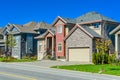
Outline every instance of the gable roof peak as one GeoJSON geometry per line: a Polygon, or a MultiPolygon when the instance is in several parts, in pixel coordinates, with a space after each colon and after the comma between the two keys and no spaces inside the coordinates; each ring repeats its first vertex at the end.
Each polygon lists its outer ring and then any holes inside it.
{"type": "Polygon", "coordinates": [[[27,23],[22,26],[35,26],[37,23],[35,21],[31,21],[27,23]]]}

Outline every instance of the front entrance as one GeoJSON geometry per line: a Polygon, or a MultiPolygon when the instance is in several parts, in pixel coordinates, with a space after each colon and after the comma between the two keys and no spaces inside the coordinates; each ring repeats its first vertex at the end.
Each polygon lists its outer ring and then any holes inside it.
{"type": "Polygon", "coordinates": [[[48,55],[51,55],[52,53],[52,37],[47,37],[47,51],[46,51],[48,55]]]}

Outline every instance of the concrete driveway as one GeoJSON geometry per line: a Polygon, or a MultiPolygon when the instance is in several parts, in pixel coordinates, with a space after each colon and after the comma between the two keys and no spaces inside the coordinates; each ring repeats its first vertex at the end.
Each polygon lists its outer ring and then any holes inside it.
{"type": "Polygon", "coordinates": [[[21,62],[16,64],[21,64],[34,65],[44,67],[48,67],[60,65],[70,65],[83,64],[92,64],[92,63],[78,62],[71,62],[63,61],[49,60],[42,60],[42,61],[28,62],[21,62]]]}

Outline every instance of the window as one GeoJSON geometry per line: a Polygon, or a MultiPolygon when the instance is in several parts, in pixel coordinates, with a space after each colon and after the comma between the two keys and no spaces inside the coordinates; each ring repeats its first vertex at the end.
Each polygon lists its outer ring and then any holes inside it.
{"type": "Polygon", "coordinates": [[[58,45],[58,50],[59,52],[62,51],[62,44],[60,42],[58,45]]]}
{"type": "Polygon", "coordinates": [[[58,33],[62,33],[62,26],[58,26],[58,33]]]}
{"type": "Polygon", "coordinates": [[[95,23],[94,25],[93,23],[94,28],[99,28],[100,23],[99,25],[99,23],[95,23]]]}

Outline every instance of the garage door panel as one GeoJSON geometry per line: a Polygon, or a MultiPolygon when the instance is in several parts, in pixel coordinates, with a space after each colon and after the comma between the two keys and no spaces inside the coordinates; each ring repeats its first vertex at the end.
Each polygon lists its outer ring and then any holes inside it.
{"type": "Polygon", "coordinates": [[[85,62],[89,62],[89,50],[91,49],[87,48],[72,48],[70,49],[69,50],[69,61],[76,61],[85,62]]]}

